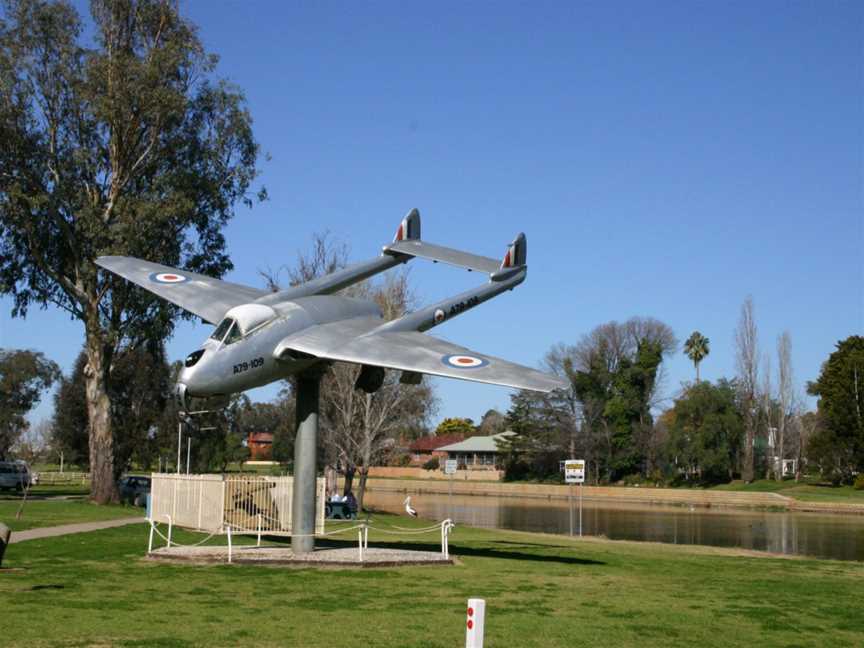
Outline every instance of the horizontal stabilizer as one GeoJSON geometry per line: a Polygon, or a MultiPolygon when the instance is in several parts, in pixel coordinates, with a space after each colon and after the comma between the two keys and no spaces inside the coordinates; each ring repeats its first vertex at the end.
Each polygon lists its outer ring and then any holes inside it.
{"type": "Polygon", "coordinates": [[[472,270],[493,274],[499,270],[500,262],[494,259],[457,250],[417,240],[408,240],[404,241],[397,241],[385,248],[385,252],[392,253],[397,253],[444,263],[472,270]]]}

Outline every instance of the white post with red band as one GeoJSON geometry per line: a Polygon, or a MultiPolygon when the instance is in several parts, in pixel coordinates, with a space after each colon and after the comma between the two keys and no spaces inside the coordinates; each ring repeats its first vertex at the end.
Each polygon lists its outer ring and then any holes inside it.
{"type": "Polygon", "coordinates": [[[466,648],[483,648],[485,613],[485,599],[468,599],[466,627],[466,648]]]}

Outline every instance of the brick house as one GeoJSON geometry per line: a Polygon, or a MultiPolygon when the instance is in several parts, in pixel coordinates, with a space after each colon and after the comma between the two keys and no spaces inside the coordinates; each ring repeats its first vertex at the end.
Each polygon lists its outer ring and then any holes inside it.
{"type": "Polygon", "coordinates": [[[411,464],[413,466],[421,466],[430,460],[436,457],[442,461],[447,458],[447,453],[439,450],[440,447],[458,442],[463,440],[464,435],[458,434],[448,434],[450,435],[432,436],[426,436],[415,440],[408,447],[411,464]]]}

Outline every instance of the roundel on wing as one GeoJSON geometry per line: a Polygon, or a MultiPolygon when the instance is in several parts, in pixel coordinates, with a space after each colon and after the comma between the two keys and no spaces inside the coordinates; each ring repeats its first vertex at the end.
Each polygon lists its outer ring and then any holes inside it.
{"type": "Polygon", "coordinates": [[[174,284],[186,282],[188,278],[180,273],[174,272],[161,272],[157,273],[150,273],[149,278],[152,282],[164,284],[174,284]]]}
{"type": "Polygon", "coordinates": [[[489,361],[474,355],[460,354],[451,354],[443,357],[441,362],[451,367],[462,369],[472,369],[482,367],[488,365],[489,361]]]}

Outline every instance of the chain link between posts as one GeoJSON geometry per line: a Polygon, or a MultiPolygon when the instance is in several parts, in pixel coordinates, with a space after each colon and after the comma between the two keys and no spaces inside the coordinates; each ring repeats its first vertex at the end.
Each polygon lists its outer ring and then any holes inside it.
{"type": "MultiPolygon", "coordinates": [[[[456,526],[449,518],[440,523],[417,529],[402,527],[394,525],[387,527],[372,526],[365,522],[327,532],[308,534],[291,534],[291,537],[328,537],[355,530],[360,530],[368,539],[368,531],[370,530],[389,535],[422,535],[437,531],[442,534],[442,552],[449,555],[445,545],[450,532],[456,526]]],[[[162,534],[158,527],[159,523],[149,519],[152,530],[170,546],[174,545],[185,548],[194,548],[202,545],[215,536],[218,532],[212,532],[199,542],[192,544],[182,544],[173,539],[162,534]]],[[[230,537],[232,530],[236,533],[237,529],[232,529],[231,525],[226,525],[226,531],[230,537]]],[[[255,533],[255,530],[242,530],[241,534],[255,533]]]]}

